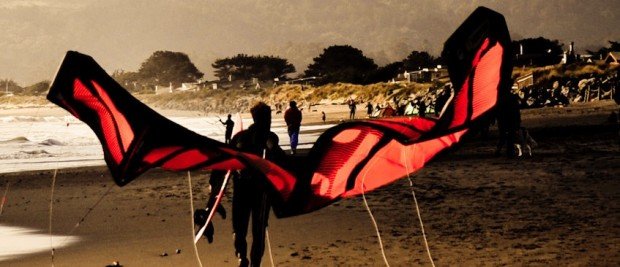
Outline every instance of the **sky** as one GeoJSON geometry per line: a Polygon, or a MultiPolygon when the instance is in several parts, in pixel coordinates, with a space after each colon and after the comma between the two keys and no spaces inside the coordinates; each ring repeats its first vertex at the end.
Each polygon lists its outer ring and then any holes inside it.
{"type": "Polygon", "coordinates": [[[116,70],[137,71],[142,63],[156,50],[167,50],[187,53],[192,61],[209,79],[213,79],[213,69],[209,66],[217,59],[241,54],[277,56],[288,59],[300,73],[329,45],[353,45],[380,65],[403,59],[413,50],[424,50],[436,55],[440,53],[445,40],[477,6],[486,6],[505,15],[513,40],[541,36],[567,44],[574,40],[577,51],[592,50],[606,45],[607,40],[620,40],[620,0],[583,1],[579,0],[477,1],[445,0],[231,0],[0,0],[0,79],[13,79],[23,87],[44,80],[51,80],[66,51],[75,50],[92,56],[110,73],[116,70]]]}

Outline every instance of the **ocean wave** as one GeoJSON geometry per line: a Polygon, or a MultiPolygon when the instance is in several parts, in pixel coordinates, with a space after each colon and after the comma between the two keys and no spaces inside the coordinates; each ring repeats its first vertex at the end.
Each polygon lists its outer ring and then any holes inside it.
{"type": "Polygon", "coordinates": [[[52,154],[45,150],[31,150],[27,151],[20,151],[16,153],[8,154],[4,155],[0,155],[0,160],[15,159],[22,159],[41,158],[45,158],[54,157],[52,154]]]}
{"type": "Polygon", "coordinates": [[[0,121],[5,123],[16,122],[31,122],[42,121],[42,118],[38,117],[30,116],[6,116],[8,117],[4,117],[0,118],[0,121]]]}
{"type": "Polygon", "coordinates": [[[74,123],[78,121],[78,120],[71,116],[58,117],[54,116],[7,116],[3,117],[0,117],[0,122],[6,123],[23,122],[61,122],[74,123]]]}
{"type": "Polygon", "coordinates": [[[51,146],[62,146],[66,145],[65,143],[54,139],[47,139],[39,143],[40,145],[51,146]]]}
{"type": "Polygon", "coordinates": [[[6,140],[2,140],[1,139],[0,144],[4,144],[21,143],[25,143],[30,141],[29,139],[23,136],[19,136],[14,138],[6,140]]]}
{"type": "Polygon", "coordinates": [[[51,154],[45,150],[32,150],[30,151],[19,151],[19,153],[30,155],[42,155],[46,154],[49,155],[51,154]]]}

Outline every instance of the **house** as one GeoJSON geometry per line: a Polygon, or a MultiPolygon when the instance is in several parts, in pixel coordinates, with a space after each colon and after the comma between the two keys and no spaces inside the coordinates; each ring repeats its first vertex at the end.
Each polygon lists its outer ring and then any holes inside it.
{"type": "Polygon", "coordinates": [[[609,52],[607,56],[604,61],[606,63],[604,64],[616,65],[620,64],[620,52],[609,52]]]}
{"type": "Polygon", "coordinates": [[[424,68],[420,70],[414,71],[409,72],[407,71],[400,75],[395,79],[399,80],[403,80],[409,82],[416,82],[421,83],[430,82],[438,80],[442,78],[448,77],[448,70],[439,65],[435,68],[424,68]]]}
{"type": "Polygon", "coordinates": [[[178,91],[197,91],[201,88],[200,87],[199,83],[183,83],[182,82],[181,87],[175,89],[178,91]]]}
{"type": "Polygon", "coordinates": [[[197,91],[202,87],[200,83],[196,82],[193,83],[183,83],[182,82],[181,87],[176,88],[175,89],[171,82],[168,86],[162,86],[156,85],[155,88],[155,94],[161,94],[177,92],[182,91],[197,91]]]}
{"type": "Polygon", "coordinates": [[[257,78],[252,78],[249,80],[234,80],[230,81],[226,80],[222,80],[211,83],[210,86],[213,89],[256,89],[267,88],[274,85],[276,83],[273,81],[262,81],[257,78]]]}

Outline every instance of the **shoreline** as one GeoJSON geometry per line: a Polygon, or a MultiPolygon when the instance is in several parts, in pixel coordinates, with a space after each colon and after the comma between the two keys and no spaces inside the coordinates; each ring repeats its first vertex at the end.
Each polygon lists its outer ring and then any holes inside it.
{"type": "MultiPolygon", "coordinates": [[[[585,125],[592,126],[592,130],[601,129],[606,122],[606,116],[614,112],[618,112],[618,106],[612,101],[596,101],[598,102],[582,103],[567,107],[549,107],[537,109],[527,109],[521,111],[523,121],[522,125],[535,133],[541,131],[545,134],[556,134],[560,135],[567,131],[577,130],[586,133],[588,129],[581,127],[585,125]],[[554,116],[552,120],[548,120],[547,116],[554,116]]],[[[304,113],[303,126],[314,126],[332,124],[337,124],[346,121],[344,118],[348,117],[348,107],[345,105],[328,105],[330,109],[328,116],[332,118],[324,123],[320,121],[320,112],[309,112],[304,113]]],[[[0,118],[8,116],[38,116],[47,117],[48,115],[55,116],[69,116],[73,118],[71,114],[58,107],[43,106],[36,108],[30,108],[14,110],[8,113],[4,110],[0,109],[0,118]]],[[[158,113],[168,117],[204,117],[204,115],[198,112],[171,110],[157,110],[158,113]]],[[[56,169],[50,166],[46,168],[18,171],[0,172],[5,174],[16,173],[27,173],[53,170],[56,169]]],[[[60,169],[74,169],[79,170],[83,168],[106,168],[102,158],[101,163],[84,167],[63,167],[60,169]]],[[[305,134],[313,134],[320,133],[325,130],[307,130],[305,134]]],[[[299,148],[300,153],[307,153],[311,148],[299,148]]],[[[250,114],[241,114],[244,119],[251,119],[250,114]]],[[[496,131],[496,124],[490,127],[490,131],[496,131]]]]}

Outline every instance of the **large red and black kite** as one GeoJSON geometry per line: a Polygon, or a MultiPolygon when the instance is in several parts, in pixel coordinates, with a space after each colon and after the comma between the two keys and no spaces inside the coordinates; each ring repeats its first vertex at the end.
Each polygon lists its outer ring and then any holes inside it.
{"type": "Polygon", "coordinates": [[[329,129],[320,136],[300,166],[269,161],[252,154],[241,152],[227,145],[191,131],[167,119],[136,99],[114,80],[89,56],[71,51],[67,53],[52,84],[47,98],[90,126],[102,143],[105,160],[116,183],[121,187],[149,169],[157,167],[175,171],[204,169],[211,170],[231,170],[253,168],[263,173],[276,201],[274,212],[280,217],[310,212],[345,197],[350,197],[379,188],[420,169],[439,152],[455,144],[475,123],[491,113],[511,87],[511,57],[510,38],[503,15],[480,6],[445,43],[442,58],[446,61],[454,90],[453,96],[439,119],[412,117],[402,117],[346,122],[329,129]]]}

